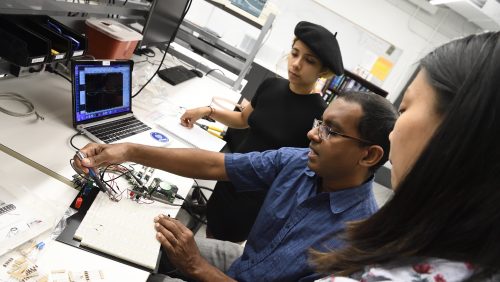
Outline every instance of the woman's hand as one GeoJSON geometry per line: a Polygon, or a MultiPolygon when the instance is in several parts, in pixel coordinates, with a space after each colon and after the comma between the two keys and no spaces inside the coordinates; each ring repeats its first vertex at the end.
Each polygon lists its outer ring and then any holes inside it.
{"type": "Polygon", "coordinates": [[[186,112],[181,116],[180,120],[182,125],[189,128],[192,128],[196,121],[201,118],[208,115],[212,112],[210,107],[206,106],[207,107],[202,107],[186,110],[186,112]]]}

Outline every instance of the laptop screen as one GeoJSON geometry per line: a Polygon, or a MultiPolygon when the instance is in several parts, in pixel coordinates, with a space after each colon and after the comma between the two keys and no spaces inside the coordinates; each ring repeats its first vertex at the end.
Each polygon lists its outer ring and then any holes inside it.
{"type": "Polygon", "coordinates": [[[131,112],[131,78],[133,61],[73,61],[72,65],[73,97],[73,121],[74,125],[98,120],[131,112]]]}

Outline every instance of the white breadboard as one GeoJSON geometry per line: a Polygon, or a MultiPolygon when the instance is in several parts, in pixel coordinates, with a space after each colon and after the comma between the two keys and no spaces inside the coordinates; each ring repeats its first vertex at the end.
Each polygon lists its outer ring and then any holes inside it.
{"type": "Polygon", "coordinates": [[[81,245],[116,257],[150,269],[155,269],[160,249],[160,244],[156,238],[156,231],[154,228],[154,218],[162,213],[165,214],[167,205],[156,202],[151,204],[139,204],[129,199],[124,198],[118,202],[111,201],[105,193],[99,193],[95,199],[81,223],[74,236],[75,239],[81,240],[81,245]]]}

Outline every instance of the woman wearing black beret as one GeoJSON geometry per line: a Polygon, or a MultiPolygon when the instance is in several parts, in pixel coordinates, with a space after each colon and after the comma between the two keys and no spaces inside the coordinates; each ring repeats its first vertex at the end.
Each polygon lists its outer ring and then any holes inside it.
{"type": "MultiPolygon", "coordinates": [[[[244,139],[235,152],[242,153],[254,151],[262,151],[284,147],[307,147],[309,143],[306,134],[310,129],[314,119],[321,119],[324,110],[326,105],[321,96],[313,92],[317,78],[343,74],[343,65],[340,51],[336,36],[322,26],[303,21],[297,24],[294,31],[295,36],[288,59],[288,79],[278,78],[268,78],[259,86],[250,104],[240,112],[215,109],[209,106],[187,110],[181,118],[181,123],[187,127],[192,127],[197,120],[204,116],[208,116],[232,128],[249,128],[244,139]]],[[[265,196],[265,192],[237,192],[237,188],[229,182],[218,182],[208,203],[207,220],[207,236],[222,240],[237,242],[245,241],[254,223],[265,196]]]]}

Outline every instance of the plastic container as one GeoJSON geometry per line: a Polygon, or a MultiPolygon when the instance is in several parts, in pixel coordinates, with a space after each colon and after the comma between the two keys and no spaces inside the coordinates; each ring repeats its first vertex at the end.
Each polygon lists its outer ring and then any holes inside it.
{"type": "Polygon", "coordinates": [[[101,19],[91,18],[86,20],[86,33],[88,40],[88,54],[92,55],[97,59],[130,59],[132,56],[138,42],[142,39],[142,35],[122,24],[110,19],[101,19]]]}

